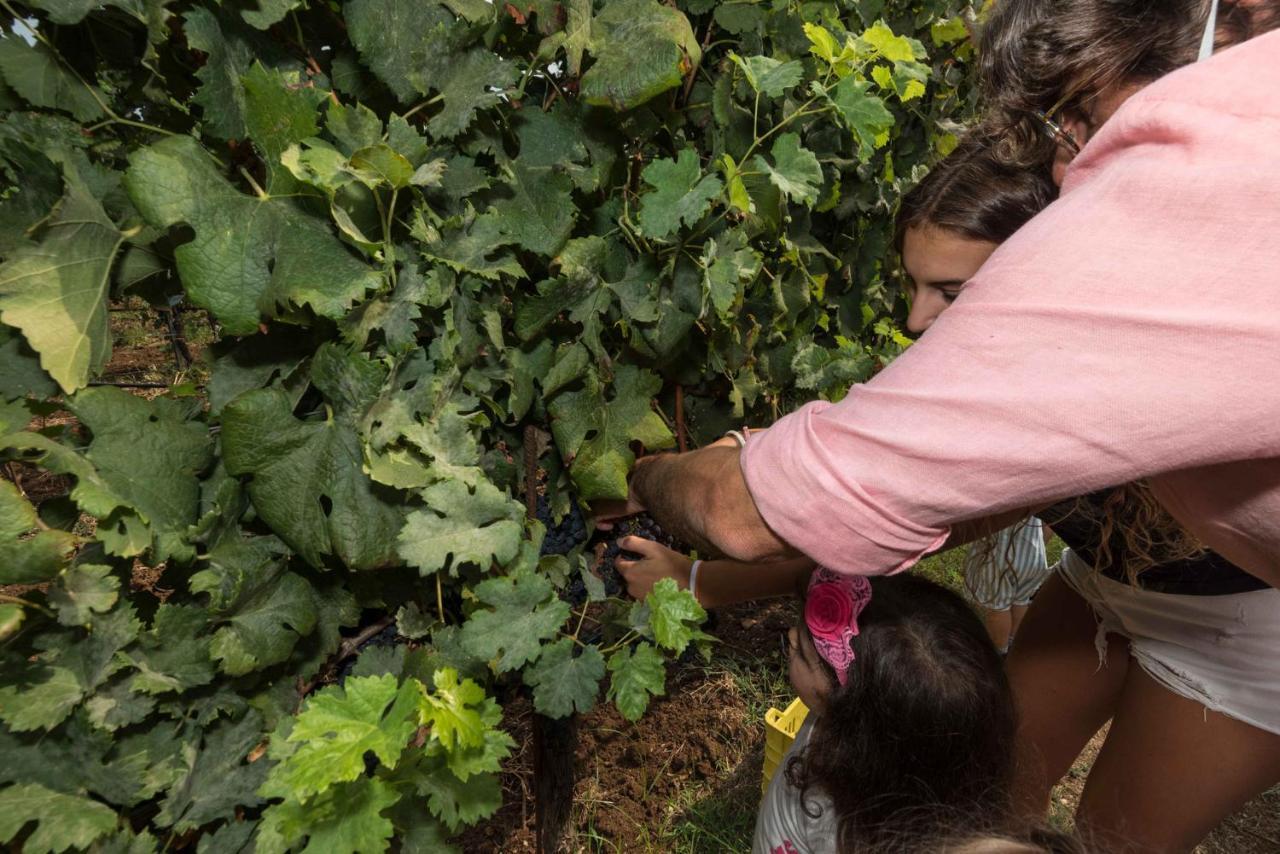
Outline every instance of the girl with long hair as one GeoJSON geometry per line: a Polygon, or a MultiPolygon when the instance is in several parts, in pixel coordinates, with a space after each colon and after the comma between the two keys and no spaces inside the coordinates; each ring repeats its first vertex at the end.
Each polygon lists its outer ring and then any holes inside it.
{"type": "Polygon", "coordinates": [[[820,854],[824,852],[897,850],[947,833],[1010,829],[1014,725],[1013,704],[999,658],[976,615],[959,596],[921,577],[906,575],[870,580],[817,568],[810,578],[801,620],[789,632],[789,674],[792,685],[811,711],[769,786],[757,818],[753,854],[820,854]]]}

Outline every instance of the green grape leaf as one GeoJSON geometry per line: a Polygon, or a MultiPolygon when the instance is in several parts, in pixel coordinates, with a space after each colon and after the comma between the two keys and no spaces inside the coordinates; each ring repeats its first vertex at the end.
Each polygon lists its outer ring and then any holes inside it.
{"type": "Polygon", "coordinates": [[[418,231],[414,234],[424,241],[423,254],[428,259],[442,262],[455,271],[472,273],[486,279],[498,279],[502,273],[517,278],[525,278],[525,271],[509,252],[498,252],[501,247],[509,245],[512,241],[505,231],[500,217],[492,210],[476,216],[472,209],[457,227],[431,232],[418,231]]]}
{"type": "Polygon", "coordinates": [[[30,536],[25,536],[36,528],[39,520],[35,510],[22,495],[14,484],[6,480],[0,480],[0,584],[32,584],[45,582],[55,577],[74,553],[77,541],[71,533],[58,530],[41,530],[30,536]]]}
{"type": "Polygon", "coordinates": [[[790,200],[811,207],[816,201],[823,181],[822,168],[815,154],[801,146],[799,136],[793,133],[784,133],[776,139],[771,150],[773,165],[758,155],[753,161],[755,168],[768,176],[770,181],[790,200]]]}
{"type": "Polygon", "coordinates": [[[569,176],[549,169],[531,169],[518,162],[513,168],[507,185],[513,192],[513,197],[495,203],[493,210],[510,242],[542,255],[553,256],[563,247],[572,230],[577,209],[572,200],[573,183],[569,176]]]}
{"type": "Polygon", "coordinates": [[[265,30],[284,19],[288,13],[302,4],[302,0],[256,0],[256,8],[242,8],[241,13],[242,18],[253,27],[260,30],[265,30]]]}
{"type": "Polygon", "coordinates": [[[869,91],[871,83],[849,76],[840,81],[828,94],[844,124],[853,132],[859,144],[859,156],[864,162],[870,159],[876,149],[883,145],[888,131],[893,127],[894,117],[880,98],[869,91]]]}
{"type": "Polygon", "coordinates": [[[300,637],[310,634],[315,628],[317,613],[310,584],[299,575],[285,571],[280,560],[284,548],[261,539],[250,541],[226,540],[209,554],[209,568],[193,575],[188,583],[192,592],[210,594],[209,606],[219,627],[211,640],[210,654],[227,674],[242,675],[286,660],[300,637]]]}
{"type": "Polygon", "coordinates": [[[186,223],[196,232],[193,240],[178,247],[174,254],[187,294],[193,302],[213,312],[229,334],[249,334],[257,329],[262,315],[273,316],[289,306],[307,306],[322,316],[340,319],[354,302],[381,284],[381,275],[351,255],[325,225],[282,200],[251,197],[238,192],[219,174],[197,142],[189,137],[172,137],[133,153],[125,182],[134,203],[152,226],[163,228],[186,223]]]}
{"type": "Polygon", "coordinates": [[[734,228],[707,242],[702,260],[705,271],[704,284],[713,306],[719,315],[727,321],[734,316],[744,294],[744,288],[757,277],[762,267],[762,257],[748,245],[746,233],[740,228],[734,228]]]}
{"type": "Polygon", "coordinates": [[[233,818],[238,810],[251,809],[264,801],[256,794],[268,771],[266,762],[244,762],[250,753],[263,739],[262,718],[256,711],[249,711],[239,722],[223,721],[206,730],[199,751],[187,750],[182,751],[182,767],[178,778],[163,801],[155,822],[181,833],[219,820],[233,818]]]}
{"type": "Polygon", "coordinates": [[[134,693],[127,680],[113,681],[97,692],[84,703],[88,719],[95,728],[111,732],[142,722],[155,708],[157,702],[150,696],[134,693]]]}
{"type": "Polygon", "coordinates": [[[48,601],[57,611],[59,624],[70,626],[85,625],[91,621],[95,612],[104,612],[111,609],[118,597],[119,579],[113,576],[109,566],[86,564],[80,564],[69,569],[48,592],[48,601]]]}
{"type": "Polygon", "coordinates": [[[401,557],[425,576],[447,569],[455,573],[461,564],[472,563],[486,570],[491,563],[505,564],[515,557],[523,532],[523,507],[485,480],[478,481],[473,492],[458,480],[446,480],[425,488],[421,494],[429,509],[410,512],[398,538],[398,551],[401,557]]]}
{"type": "Polygon", "coordinates": [[[94,692],[114,673],[126,666],[127,662],[119,653],[138,638],[142,628],[131,603],[125,601],[109,612],[96,617],[89,626],[88,635],[59,652],[57,664],[70,670],[85,693],[94,692]]]}
{"type": "MultiPolygon", "coordinates": [[[[451,60],[449,70],[438,85],[444,103],[442,110],[429,120],[427,127],[432,136],[441,139],[452,139],[467,130],[478,111],[500,104],[504,97],[504,90],[515,83],[519,76],[518,67],[485,48],[475,48],[451,60]]],[[[436,87],[434,79],[431,86],[436,87]]]]}
{"type": "Polygon", "coordinates": [[[700,63],[701,50],[687,18],[677,9],[652,0],[612,0],[589,23],[589,48],[595,62],[580,78],[580,94],[586,103],[621,110],[631,109],[682,83],[684,78],[700,63]]]}
{"type": "Polygon", "coordinates": [[[723,184],[713,174],[703,175],[697,153],[690,147],[681,150],[675,161],[663,159],[653,161],[642,171],[642,179],[654,189],[644,196],[642,206],[638,216],[638,224],[646,236],[662,240],[676,232],[682,222],[688,227],[696,224],[723,190],[723,184]]]}
{"type": "Polygon", "coordinates": [[[427,797],[430,810],[452,833],[456,833],[462,826],[476,822],[492,814],[502,805],[501,782],[496,774],[476,774],[463,781],[444,765],[442,757],[431,757],[418,760],[413,769],[412,779],[420,795],[427,797]]]}
{"type": "MultiPolygon", "coordinates": [[[[191,101],[201,108],[204,128],[220,139],[237,140],[245,137],[247,101],[243,79],[256,61],[274,67],[299,68],[298,64],[287,56],[276,43],[254,29],[249,28],[226,12],[215,13],[204,7],[196,6],[183,16],[183,32],[189,46],[205,54],[203,65],[195,72],[201,84],[191,101]]],[[[267,0],[274,4],[282,0],[267,0]]]]}
{"type": "Polygon", "coordinates": [[[244,115],[246,131],[261,153],[268,169],[267,191],[288,192],[293,186],[291,182],[279,183],[285,167],[281,165],[281,156],[287,148],[319,133],[316,108],[328,93],[314,87],[300,70],[268,69],[256,61],[242,79],[245,100],[244,115]]]}
{"type": "Polygon", "coordinates": [[[576,342],[561,348],[551,369],[544,374],[541,382],[544,398],[550,399],[560,390],[587,375],[590,355],[584,346],[576,342]]]}
{"type": "Polygon", "coordinates": [[[665,691],[665,670],[662,657],[652,645],[641,641],[634,649],[623,647],[614,652],[608,660],[608,670],[612,674],[607,697],[614,701],[621,714],[629,721],[638,720],[645,712],[652,696],[661,696],[665,691]]]}
{"type": "MultiPolygon", "coordinates": [[[[112,264],[126,237],[113,224],[98,201],[78,179],[68,177],[66,193],[45,230],[42,241],[19,249],[0,264],[0,321],[22,330],[28,344],[40,355],[41,366],[68,394],[82,387],[105,366],[111,352],[106,303],[112,264]]],[[[0,40],[0,48],[18,39],[0,40]]]]}
{"type": "Polygon", "coordinates": [[[484,713],[491,703],[482,687],[469,679],[459,679],[456,671],[451,668],[443,668],[433,673],[434,690],[423,690],[419,703],[420,722],[432,728],[432,737],[448,751],[484,745],[486,725],[484,713]]]}
{"type": "Polygon", "coordinates": [[[537,658],[541,651],[543,642],[553,637],[564,624],[570,613],[569,605],[555,597],[551,584],[542,576],[527,572],[482,581],[472,590],[477,598],[493,609],[476,611],[462,627],[461,641],[467,651],[485,660],[493,662],[495,670],[501,673],[520,668],[537,658]]]}
{"type": "Polygon", "coordinates": [[[0,400],[12,400],[26,397],[45,398],[55,394],[58,387],[49,375],[41,369],[38,355],[27,343],[18,330],[5,326],[0,326],[0,400]]]}
{"type": "Polygon", "coordinates": [[[213,451],[206,426],[189,418],[190,410],[178,401],[165,399],[147,400],[115,388],[99,387],[80,391],[68,405],[94,437],[82,457],[94,466],[100,479],[120,501],[133,508],[152,533],[158,561],[173,557],[188,559],[195,554],[187,539],[188,528],[197,520],[199,496],[197,474],[208,466],[213,451]]]}
{"type": "Polygon", "coordinates": [[[6,83],[24,99],[34,106],[66,111],[83,123],[102,117],[106,97],[99,88],[82,79],[66,65],[42,42],[28,43],[22,38],[15,35],[0,40],[0,73],[6,83]]]}
{"type": "Polygon", "coordinates": [[[293,417],[291,398],[280,390],[266,389],[246,392],[223,408],[222,445],[227,472],[237,476],[253,475],[247,488],[256,510],[280,537],[312,566],[323,566],[323,555],[335,554],[352,568],[370,568],[392,563],[395,536],[401,526],[400,512],[361,469],[363,454],[359,433],[344,415],[319,422],[304,422],[293,417]]]}
{"type": "Polygon", "coordinates": [[[742,71],[752,89],[771,98],[781,97],[787,90],[797,85],[803,77],[803,63],[793,60],[784,62],[767,56],[752,56],[744,58],[730,51],[729,57],[742,71]]]}
{"type": "Polygon", "coordinates": [[[21,850],[27,854],[53,854],[71,849],[86,849],[96,840],[116,829],[118,818],[112,809],[101,803],[87,798],[58,793],[37,784],[17,784],[0,791],[0,842],[11,843],[25,825],[34,822],[39,826],[22,842],[21,850]]]}
{"type": "Polygon", "coordinates": [[[420,305],[427,294],[427,283],[415,266],[407,266],[401,272],[392,291],[365,302],[352,311],[341,324],[343,336],[356,350],[363,350],[375,330],[380,331],[387,348],[398,353],[412,349],[417,343],[417,321],[421,314],[420,305]]]}
{"type": "Polygon", "coordinates": [[[545,378],[552,366],[553,346],[549,340],[542,340],[531,350],[527,351],[518,347],[511,347],[504,352],[510,369],[511,394],[507,406],[510,418],[517,421],[523,418],[529,410],[536,398],[536,384],[545,378]]]}
{"type": "Polygon", "coordinates": [[[208,650],[208,638],[201,637],[208,624],[208,611],[189,605],[177,605],[166,603],[157,609],[151,630],[140,639],[140,643],[127,652],[129,660],[139,671],[134,677],[133,686],[135,690],[153,694],[181,691],[209,683],[215,674],[208,650]]]}
{"type": "Polygon", "coordinates": [[[348,0],[343,9],[345,22],[352,41],[367,65],[403,103],[410,101],[417,95],[427,93],[430,83],[444,78],[455,59],[450,34],[454,24],[454,15],[442,5],[434,2],[416,2],[412,0],[348,0]]]}
{"type": "Polygon", "coordinates": [[[879,57],[895,63],[928,58],[923,46],[917,39],[896,35],[884,21],[877,21],[856,38],[855,42],[859,55],[879,57]]]}
{"type": "Polygon", "coordinates": [[[576,645],[571,638],[565,637],[546,647],[535,664],[524,671],[524,680],[534,691],[534,705],[537,712],[552,718],[564,718],[576,712],[584,714],[594,706],[600,683],[605,674],[605,661],[597,645],[586,646],[579,655],[575,655],[576,645]]]}
{"type": "MultiPolygon", "coordinates": [[[[350,157],[358,150],[381,143],[383,138],[383,122],[375,112],[362,104],[346,104],[331,102],[327,106],[325,116],[325,128],[336,142],[343,155],[350,157]]],[[[397,145],[391,144],[392,149],[396,149],[397,145]]]]}
{"type": "Polygon", "coordinates": [[[649,609],[649,620],[657,645],[681,655],[690,642],[702,635],[698,627],[706,620],[706,612],[688,591],[679,589],[672,578],[665,578],[656,583],[644,600],[649,609]]]}
{"type": "Polygon", "coordinates": [[[655,450],[670,447],[674,442],[674,438],[659,415],[652,409],[652,398],[661,389],[661,380],[651,373],[631,365],[620,365],[615,373],[612,399],[606,398],[604,390],[594,377],[583,390],[565,391],[557,395],[548,408],[553,418],[552,431],[561,453],[570,462],[570,469],[583,500],[626,497],[626,479],[635,458],[630,446],[632,441],[639,441],[646,449],[655,450]]]}
{"type": "Polygon", "coordinates": [[[12,731],[21,732],[42,728],[47,730],[55,727],[67,717],[84,696],[84,689],[74,673],[63,667],[34,666],[26,668],[20,673],[6,674],[6,681],[13,681],[0,688],[0,716],[12,731]]]}
{"type": "Polygon", "coordinates": [[[381,779],[360,778],[351,782],[341,783],[305,804],[291,799],[273,805],[264,812],[255,850],[257,854],[284,854],[307,837],[309,845],[303,850],[330,854],[362,854],[386,851],[394,831],[392,821],[382,814],[400,801],[401,794],[381,779]]]}
{"type": "MultiPolygon", "coordinates": [[[[460,780],[464,782],[477,775],[499,773],[502,767],[502,761],[509,756],[516,743],[511,736],[499,729],[487,728],[483,734],[483,744],[473,747],[459,748],[444,753],[449,770],[460,780]]],[[[489,702],[496,714],[492,723],[495,724],[500,720],[501,712],[496,703],[489,702]]],[[[436,748],[432,747],[432,753],[436,752],[436,748]]]]}
{"type": "Polygon", "coordinates": [[[420,690],[413,682],[400,686],[395,675],[348,678],[344,685],[328,687],[310,697],[295,722],[287,741],[299,744],[296,751],[272,771],[272,784],[283,784],[292,797],[306,799],[339,783],[352,781],[365,773],[364,754],[372,751],[387,768],[394,768],[417,725],[414,719],[420,690]]]}

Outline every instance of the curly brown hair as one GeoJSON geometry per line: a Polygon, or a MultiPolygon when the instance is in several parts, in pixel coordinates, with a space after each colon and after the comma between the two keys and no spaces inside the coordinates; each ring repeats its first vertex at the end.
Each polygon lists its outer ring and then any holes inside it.
{"type": "MultiPolygon", "coordinates": [[[[1052,160],[1055,142],[1043,134],[1034,113],[1061,111],[1087,114],[1090,100],[1118,84],[1151,82],[1195,60],[1213,0],[1003,0],[993,10],[980,32],[979,77],[987,112],[985,120],[1003,137],[1001,155],[1020,165],[1042,165],[1052,160]]],[[[1215,45],[1228,47],[1280,25],[1280,0],[1221,0],[1217,14],[1215,45]]]]}

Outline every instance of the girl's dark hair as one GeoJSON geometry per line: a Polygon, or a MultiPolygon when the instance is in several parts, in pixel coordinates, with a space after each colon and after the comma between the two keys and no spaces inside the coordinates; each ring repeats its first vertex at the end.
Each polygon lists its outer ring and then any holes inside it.
{"type": "Polygon", "coordinates": [[[995,139],[980,127],[965,134],[954,150],[935,166],[901,201],[895,224],[895,245],[900,255],[907,228],[927,225],[977,240],[1002,243],[1057,196],[1057,189],[1047,168],[1028,168],[1010,165],[995,153],[995,139]]]}
{"type": "MultiPolygon", "coordinates": [[[[1092,97],[1118,83],[1147,83],[1196,60],[1212,0],[999,0],[980,33],[979,75],[989,121],[1003,129],[1001,154],[1023,165],[1051,162],[1055,144],[1041,131],[1032,115],[1035,111],[1080,110],[1092,97]]],[[[1220,0],[1214,44],[1220,49],[1275,28],[1280,22],[1280,0],[1220,0]]]]}
{"type": "Polygon", "coordinates": [[[1003,830],[1011,824],[1010,788],[1013,769],[1015,720],[1012,698],[1001,661],[980,620],[960,596],[921,577],[905,574],[872,579],[872,599],[858,619],[860,632],[853,640],[855,655],[845,686],[838,687],[832,674],[826,709],[814,724],[808,744],[786,767],[787,780],[799,789],[805,810],[814,805],[804,795],[815,787],[833,802],[841,851],[891,848],[905,838],[928,838],[954,831],[1003,830]]]}

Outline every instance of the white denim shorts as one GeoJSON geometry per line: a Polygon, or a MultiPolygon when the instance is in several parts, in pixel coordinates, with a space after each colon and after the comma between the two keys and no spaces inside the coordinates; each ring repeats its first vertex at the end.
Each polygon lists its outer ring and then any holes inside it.
{"type": "Polygon", "coordinates": [[[1226,595],[1186,595],[1146,591],[1104,576],[1068,548],[1063,554],[1058,570],[1064,581],[1090,604],[1099,622],[1095,640],[1101,667],[1106,655],[1108,633],[1129,639],[1131,657],[1154,679],[1170,691],[1200,703],[1210,709],[1274,734],[1280,734],[1280,591],[1274,588],[1226,595]]]}

